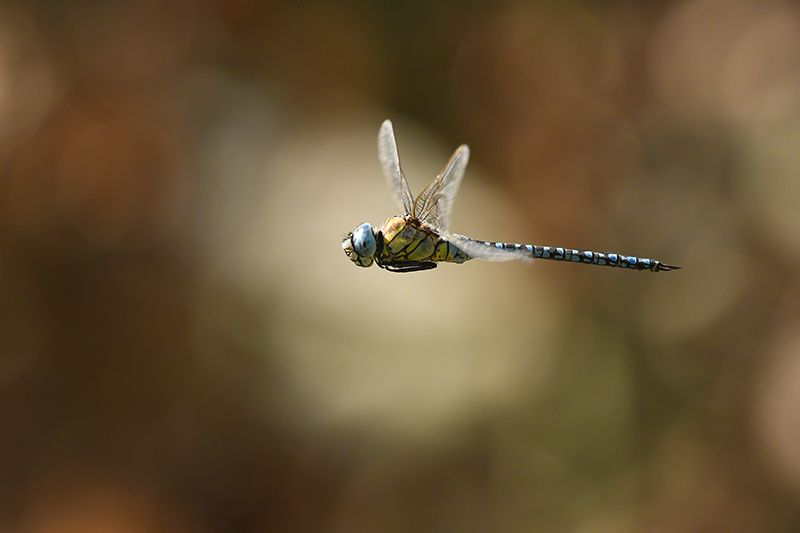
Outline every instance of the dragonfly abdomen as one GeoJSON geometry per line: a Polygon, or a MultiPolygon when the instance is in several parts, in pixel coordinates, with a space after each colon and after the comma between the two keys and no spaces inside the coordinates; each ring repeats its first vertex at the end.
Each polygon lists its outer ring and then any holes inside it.
{"type": "Polygon", "coordinates": [[[636,270],[647,270],[655,272],[681,269],[679,266],[670,266],[653,259],[628,256],[622,254],[597,252],[558,247],[527,245],[508,243],[481,241],[486,245],[514,252],[525,252],[535,259],[545,259],[549,260],[573,262],[631,269],[636,270]]]}

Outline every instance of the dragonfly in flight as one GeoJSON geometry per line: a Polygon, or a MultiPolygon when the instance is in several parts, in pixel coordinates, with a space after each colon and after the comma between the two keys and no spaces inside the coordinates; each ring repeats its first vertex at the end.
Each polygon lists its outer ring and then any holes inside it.
{"type": "Polygon", "coordinates": [[[415,199],[401,168],[391,120],[386,120],[381,126],[378,137],[378,150],[383,172],[397,204],[403,211],[404,215],[390,217],[377,232],[369,223],[362,224],[344,236],[342,247],[348,258],[360,267],[368,267],[375,263],[381,268],[394,272],[411,272],[436,268],[438,262],[460,263],[477,258],[493,261],[519,260],[525,262],[542,259],[581,263],[655,272],[676,270],[682,267],[668,265],[656,260],[613,253],[604,253],[559,247],[528,245],[474,240],[448,231],[453,202],[468,163],[469,149],[464,144],[454,152],[444,169],[415,199]]]}

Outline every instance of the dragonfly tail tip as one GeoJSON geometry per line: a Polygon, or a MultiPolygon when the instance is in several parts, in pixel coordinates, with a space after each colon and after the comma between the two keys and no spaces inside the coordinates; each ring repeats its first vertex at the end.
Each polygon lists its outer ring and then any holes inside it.
{"type": "Polygon", "coordinates": [[[679,270],[683,267],[679,266],[671,265],[667,265],[663,263],[658,263],[654,269],[652,270],[656,272],[663,271],[668,271],[679,270]]]}

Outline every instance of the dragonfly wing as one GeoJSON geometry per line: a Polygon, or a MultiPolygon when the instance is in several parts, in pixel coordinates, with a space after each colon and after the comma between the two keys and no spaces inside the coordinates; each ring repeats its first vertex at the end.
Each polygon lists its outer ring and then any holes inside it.
{"type": "Polygon", "coordinates": [[[469,159],[469,149],[466,145],[462,145],[453,154],[444,169],[435,180],[428,185],[417,198],[414,204],[414,215],[419,219],[438,231],[444,233],[448,230],[453,203],[469,159]]]}
{"type": "Polygon", "coordinates": [[[379,132],[378,141],[378,150],[384,176],[392,192],[395,201],[398,206],[404,210],[404,214],[412,214],[414,202],[409,186],[400,165],[399,157],[391,121],[387,119],[382,125],[379,132]]]}
{"type": "Polygon", "coordinates": [[[528,263],[533,261],[532,253],[524,246],[514,250],[498,247],[498,244],[502,245],[502,243],[490,243],[474,240],[462,235],[448,233],[441,236],[454,244],[468,255],[470,259],[478,258],[491,261],[500,262],[516,260],[528,263]]]}

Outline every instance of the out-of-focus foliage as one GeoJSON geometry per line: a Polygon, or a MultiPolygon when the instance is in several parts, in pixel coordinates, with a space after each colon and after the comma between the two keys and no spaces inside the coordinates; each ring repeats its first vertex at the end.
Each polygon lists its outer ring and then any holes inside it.
{"type": "Polygon", "coordinates": [[[0,508],[0,529],[11,531],[357,531],[746,532],[795,530],[800,522],[800,9],[795,3],[721,0],[666,2],[271,2],[198,0],[106,2],[56,1],[0,3],[0,508]],[[376,225],[397,212],[380,174],[375,143],[383,119],[393,119],[404,170],[416,193],[436,175],[458,144],[469,143],[473,158],[455,205],[452,230],[477,238],[585,248],[654,257],[684,270],[656,275],[541,261],[534,266],[472,262],[407,276],[354,267],[341,252],[341,235],[367,220],[376,225]]]}

